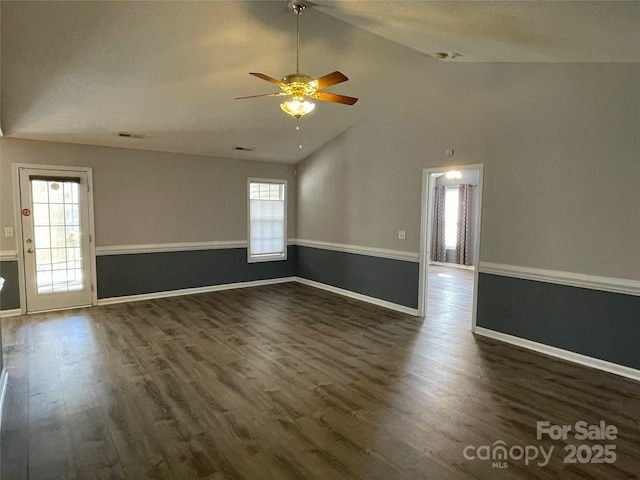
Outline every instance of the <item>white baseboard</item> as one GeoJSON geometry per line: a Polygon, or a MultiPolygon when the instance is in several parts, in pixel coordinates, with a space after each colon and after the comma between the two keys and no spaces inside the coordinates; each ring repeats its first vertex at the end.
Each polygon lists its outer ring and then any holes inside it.
{"type": "Polygon", "coordinates": [[[403,313],[415,316],[418,316],[418,310],[398,304],[354,292],[318,282],[299,277],[294,277],[295,281],[307,285],[341,295],[376,305],[403,313]]]}
{"type": "Polygon", "coordinates": [[[472,265],[470,266],[457,264],[453,263],[443,262],[430,261],[429,266],[433,265],[434,266],[438,266],[450,268],[454,268],[467,270],[471,270],[472,272],[476,268],[472,265]]]}
{"type": "Polygon", "coordinates": [[[243,288],[260,286],[290,282],[294,281],[335,293],[341,295],[414,316],[418,316],[418,311],[408,307],[350,291],[318,282],[298,277],[284,277],[274,279],[244,282],[176,290],[124,296],[99,299],[98,306],[106,305],[179,296],[198,294],[238,288],[243,288]]]}
{"type": "Polygon", "coordinates": [[[155,299],[204,293],[240,288],[254,287],[274,284],[291,282],[295,280],[295,277],[285,277],[281,278],[225,284],[168,291],[157,292],[151,293],[99,299],[97,305],[105,305],[155,299]]]}
{"type": "Polygon", "coordinates": [[[640,370],[620,365],[555,347],[524,339],[481,327],[476,327],[473,333],[487,337],[527,349],[588,367],[604,371],[628,378],[636,381],[640,381],[640,370]]]}
{"type": "Polygon", "coordinates": [[[8,317],[17,316],[21,315],[22,313],[21,309],[17,308],[19,309],[14,309],[0,310],[0,318],[4,318],[8,317]]]}

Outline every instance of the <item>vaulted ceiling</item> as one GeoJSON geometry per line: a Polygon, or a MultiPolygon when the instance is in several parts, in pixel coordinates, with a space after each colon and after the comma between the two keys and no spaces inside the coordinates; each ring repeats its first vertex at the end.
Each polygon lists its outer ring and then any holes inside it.
{"type": "Polygon", "coordinates": [[[247,74],[256,71],[278,78],[295,71],[295,18],[285,1],[137,2],[1,1],[0,125],[5,137],[12,137],[292,163],[299,161],[366,116],[379,112],[384,96],[403,94],[404,72],[422,62],[426,71],[439,68],[446,62],[640,62],[640,1],[384,1],[314,0],[301,18],[300,71],[317,77],[338,69],[351,79],[327,90],[360,98],[355,106],[319,102],[315,112],[300,120],[301,131],[295,131],[296,120],[280,111],[278,98],[234,99],[239,96],[276,92],[277,87],[247,74]],[[461,54],[454,59],[436,60],[436,52],[461,54]],[[121,138],[117,132],[130,132],[144,138],[121,138]]]}

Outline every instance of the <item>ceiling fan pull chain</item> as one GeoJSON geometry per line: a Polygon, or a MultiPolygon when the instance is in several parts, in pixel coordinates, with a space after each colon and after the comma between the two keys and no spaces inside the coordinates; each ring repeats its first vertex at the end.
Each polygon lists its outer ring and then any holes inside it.
{"type": "Polygon", "coordinates": [[[297,124],[296,127],[296,131],[298,131],[299,135],[299,148],[301,149],[303,148],[302,133],[299,123],[299,116],[296,120],[297,124]]]}

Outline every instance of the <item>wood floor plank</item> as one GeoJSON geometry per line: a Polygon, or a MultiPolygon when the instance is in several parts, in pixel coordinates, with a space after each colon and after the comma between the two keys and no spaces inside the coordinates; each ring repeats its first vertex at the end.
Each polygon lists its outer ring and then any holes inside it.
{"type": "Polygon", "coordinates": [[[471,272],[438,267],[430,271],[429,311],[427,319],[415,318],[299,284],[284,284],[3,319],[4,358],[10,377],[2,426],[2,475],[12,480],[51,478],[308,480],[541,479],[637,479],[640,468],[640,384],[471,334],[471,272]],[[595,425],[602,419],[618,428],[615,464],[565,464],[563,448],[577,440],[536,439],[536,421],[570,424],[583,420],[595,425]],[[464,459],[464,447],[490,445],[499,440],[509,445],[536,445],[556,451],[544,468],[511,459],[507,469],[495,469],[490,461],[464,459]]]}

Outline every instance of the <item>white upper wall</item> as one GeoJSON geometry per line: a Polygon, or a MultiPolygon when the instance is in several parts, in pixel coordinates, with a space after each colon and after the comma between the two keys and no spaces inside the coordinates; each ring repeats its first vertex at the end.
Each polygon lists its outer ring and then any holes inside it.
{"type": "Polygon", "coordinates": [[[389,92],[387,106],[359,123],[298,166],[298,238],[403,251],[419,252],[422,168],[485,163],[481,242],[481,261],[621,278],[640,280],[640,64],[447,64],[435,69],[418,64],[407,75],[412,85],[389,92]],[[406,241],[396,239],[399,228],[408,232],[406,241]],[[456,156],[447,158],[444,151],[453,148],[456,156]]]}

